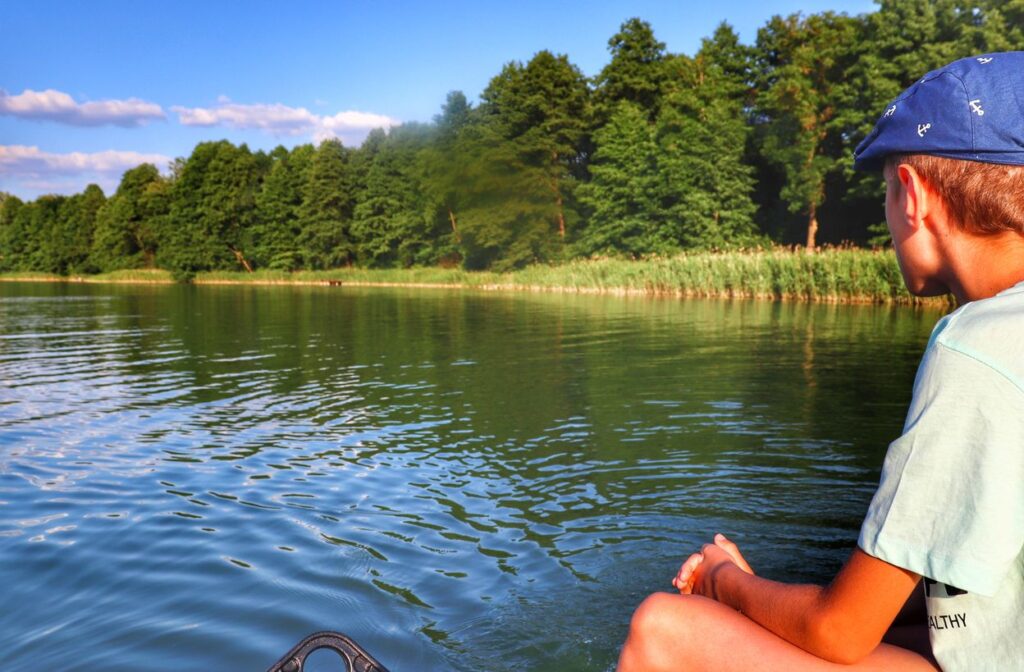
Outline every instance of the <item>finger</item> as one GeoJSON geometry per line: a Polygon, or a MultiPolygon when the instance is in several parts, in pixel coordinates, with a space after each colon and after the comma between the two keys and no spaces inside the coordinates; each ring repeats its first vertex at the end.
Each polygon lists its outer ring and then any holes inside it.
{"type": "Polygon", "coordinates": [[[755,574],[750,566],[746,561],[740,552],[737,545],[720,533],[715,535],[714,541],[716,546],[727,553],[733,561],[743,570],[750,574],[755,574]]]}
{"type": "Polygon", "coordinates": [[[680,582],[677,578],[673,578],[673,586],[678,590],[680,594],[684,595],[688,595],[692,593],[692,588],[693,586],[692,581],[680,582]]]}
{"type": "Polygon", "coordinates": [[[697,567],[703,560],[703,555],[700,553],[694,553],[684,562],[677,573],[676,580],[681,584],[685,584],[689,582],[690,578],[697,567]]]}
{"type": "Polygon", "coordinates": [[[680,576],[684,579],[691,575],[704,559],[704,556],[702,552],[694,553],[683,563],[680,569],[680,576]]]}
{"type": "Polygon", "coordinates": [[[693,589],[696,569],[701,563],[703,559],[699,554],[693,554],[680,569],[677,575],[673,580],[673,586],[682,594],[686,595],[691,594],[693,589]]]}

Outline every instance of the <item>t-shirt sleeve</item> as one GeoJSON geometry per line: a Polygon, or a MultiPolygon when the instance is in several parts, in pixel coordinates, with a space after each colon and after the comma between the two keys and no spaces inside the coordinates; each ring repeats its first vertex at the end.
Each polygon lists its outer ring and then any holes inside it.
{"type": "Polygon", "coordinates": [[[884,462],[880,486],[872,500],[857,544],[870,555],[948,585],[991,597],[1008,570],[1016,563],[1024,541],[1024,393],[1014,382],[990,365],[938,343],[929,348],[919,370],[903,435],[891,444],[884,462]]]}

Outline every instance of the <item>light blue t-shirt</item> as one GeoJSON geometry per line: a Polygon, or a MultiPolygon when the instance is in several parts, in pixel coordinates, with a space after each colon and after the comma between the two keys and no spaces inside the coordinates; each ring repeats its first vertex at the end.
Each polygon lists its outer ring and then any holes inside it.
{"type": "Polygon", "coordinates": [[[860,532],[858,544],[868,554],[924,576],[932,650],[943,670],[1024,670],[1024,408],[1024,282],[991,298],[966,304],[937,323],[920,366],[902,436],[890,445],[883,467],[881,481],[860,532]]]}

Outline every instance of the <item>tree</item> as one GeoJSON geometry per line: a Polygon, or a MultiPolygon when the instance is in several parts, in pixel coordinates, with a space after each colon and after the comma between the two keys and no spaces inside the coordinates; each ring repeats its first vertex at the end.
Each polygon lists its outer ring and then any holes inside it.
{"type": "Polygon", "coordinates": [[[355,246],[352,239],[351,228],[355,199],[349,153],[338,140],[325,140],[314,152],[303,188],[302,204],[299,209],[299,229],[298,246],[304,267],[312,269],[325,269],[351,264],[354,259],[355,246]]]}
{"type": "Polygon", "coordinates": [[[616,109],[619,101],[627,101],[636,105],[646,113],[649,121],[653,121],[659,107],[664,88],[669,75],[664,66],[666,59],[665,44],[657,40],[649,23],[634,17],[624,22],[617,33],[608,40],[608,49],[612,56],[610,61],[595,78],[595,107],[600,120],[607,120],[616,109]]]}
{"type": "Polygon", "coordinates": [[[77,194],[66,199],[59,209],[53,245],[54,263],[59,274],[95,271],[90,262],[93,241],[98,213],[105,204],[106,198],[98,184],[89,184],[82,194],[77,194]]]}
{"type": "Polygon", "coordinates": [[[440,114],[434,117],[434,131],[431,141],[416,154],[427,220],[433,222],[435,257],[448,262],[462,260],[459,246],[462,241],[458,221],[466,201],[465,186],[468,182],[469,161],[460,140],[467,126],[471,123],[474,111],[462,91],[453,91],[448,94],[440,114]]]}
{"type": "Polygon", "coordinates": [[[744,112],[748,114],[755,99],[757,80],[755,69],[756,52],[754,48],[741,43],[738,35],[730,24],[721,21],[710,38],[703,38],[697,58],[708,65],[717,68],[722,95],[735,102],[740,102],[744,112]]]}
{"type": "Polygon", "coordinates": [[[21,199],[9,194],[3,193],[3,197],[0,201],[0,271],[11,271],[16,269],[20,259],[21,248],[24,243],[24,237],[16,226],[17,216],[24,203],[21,199]]]}
{"type": "Polygon", "coordinates": [[[60,208],[67,197],[55,195],[44,195],[29,203],[23,203],[15,198],[6,198],[3,210],[4,218],[3,253],[5,270],[46,272],[56,273],[57,269],[52,247],[60,208]]]}
{"type": "Polygon", "coordinates": [[[301,231],[300,213],[309,170],[316,150],[311,144],[296,146],[291,152],[280,146],[270,153],[271,167],[256,198],[256,209],[252,233],[252,260],[254,265],[279,270],[293,271],[299,267],[301,256],[298,241],[301,231]]]}
{"type": "Polygon", "coordinates": [[[568,233],[570,220],[575,221],[573,206],[575,184],[584,173],[583,158],[588,143],[589,93],[584,76],[564,57],[541,51],[526,66],[511,62],[488,84],[475,122],[466,127],[459,140],[468,165],[467,206],[464,217],[463,244],[470,267],[495,263],[504,268],[560,257],[568,233]]]}
{"type": "Polygon", "coordinates": [[[198,271],[239,269],[252,270],[245,251],[252,243],[252,227],[255,216],[255,202],[262,180],[270,165],[268,157],[261,153],[253,154],[245,144],[237,147],[227,141],[199,143],[183,165],[173,185],[169,225],[161,243],[160,262],[180,277],[187,277],[198,271]]]}
{"type": "Polygon", "coordinates": [[[716,32],[714,39],[705,41],[695,58],[677,57],[671,60],[672,85],[666,94],[657,121],[657,138],[661,149],[659,171],[664,180],[661,203],[678,244],[686,248],[723,248],[757,242],[754,220],[755,206],[751,197],[754,187],[753,170],[744,159],[749,131],[746,108],[749,100],[749,59],[732,29],[723,23],[716,32]]]}
{"type": "Polygon", "coordinates": [[[783,18],[775,15],[758,33],[757,44],[759,68],[763,75],[759,84],[758,112],[764,125],[761,152],[785,171],[785,183],[780,193],[792,212],[805,212],[807,217],[806,245],[810,250],[815,247],[819,225],[818,210],[826,198],[826,178],[843,164],[843,131],[849,127],[849,115],[853,114],[856,92],[850,82],[850,75],[860,56],[862,41],[859,21],[846,16],[826,12],[804,18],[798,14],[783,18]]]}
{"type": "Polygon", "coordinates": [[[167,185],[153,164],[143,164],[125,172],[115,194],[100,207],[95,216],[95,227],[91,239],[90,252],[86,265],[90,268],[105,272],[129,268],[153,267],[158,246],[159,228],[168,210],[167,185]]]}
{"type": "Polygon", "coordinates": [[[659,168],[660,149],[656,140],[654,127],[648,120],[646,111],[636,103],[622,99],[608,122],[594,134],[596,148],[590,164],[591,181],[579,187],[579,199],[589,212],[588,221],[577,242],[577,250],[584,255],[609,254],[621,251],[633,256],[655,253],[667,253],[678,249],[678,242],[665,224],[664,213],[660,205],[662,178],[659,168]]]}
{"type": "Polygon", "coordinates": [[[433,212],[424,206],[422,163],[416,157],[424,151],[431,139],[431,128],[417,124],[406,124],[391,130],[371,157],[364,188],[360,191],[354,213],[352,231],[360,260],[372,266],[408,266],[419,263],[430,263],[437,259],[432,241],[440,232],[433,230],[436,222],[433,212]]]}

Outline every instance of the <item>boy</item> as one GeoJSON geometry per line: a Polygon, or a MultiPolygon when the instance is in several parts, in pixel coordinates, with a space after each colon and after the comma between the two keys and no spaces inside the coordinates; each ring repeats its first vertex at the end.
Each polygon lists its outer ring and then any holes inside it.
{"type": "Polygon", "coordinates": [[[654,594],[637,609],[619,663],[619,670],[818,670],[850,668],[889,670],[1024,670],[1024,252],[1024,51],[965,58],[927,75],[890,104],[855,154],[855,168],[883,171],[887,187],[886,216],[902,274],[909,291],[922,297],[953,293],[960,307],[936,324],[919,369],[903,434],[889,447],[880,482],[851,557],[829,586],[787,585],[756,577],[734,544],[721,535],[685,561],[672,582],[681,595],[654,594]],[[896,616],[912,604],[915,591],[926,601],[927,613],[903,626],[896,616]]]}

